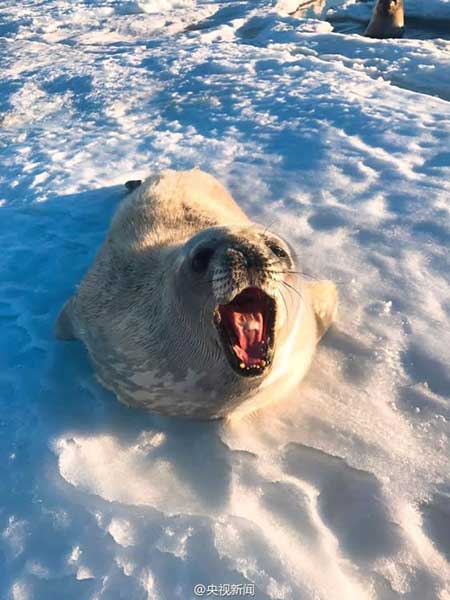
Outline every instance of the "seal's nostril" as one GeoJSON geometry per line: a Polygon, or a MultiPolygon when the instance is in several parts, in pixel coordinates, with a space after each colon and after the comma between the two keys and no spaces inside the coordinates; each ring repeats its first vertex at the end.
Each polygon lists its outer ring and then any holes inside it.
{"type": "Polygon", "coordinates": [[[266,259],[262,253],[256,249],[252,249],[247,252],[245,257],[246,261],[246,265],[248,269],[264,269],[267,265],[266,259]]]}

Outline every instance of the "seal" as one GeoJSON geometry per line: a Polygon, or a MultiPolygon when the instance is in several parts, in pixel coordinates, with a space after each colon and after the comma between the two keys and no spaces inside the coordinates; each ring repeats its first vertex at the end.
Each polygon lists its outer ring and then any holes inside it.
{"type": "Polygon", "coordinates": [[[301,276],[296,256],[288,244],[272,231],[250,221],[225,188],[212,176],[198,169],[187,171],[166,170],[127,186],[131,191],[118,208],[106,238],[76,294],[66,302],[56,322],[55,333],[60,340],[79,339],[85,344],[93,362],[100,382],[115,393],[119,400],[131,406],[144,408],[166,415],[211,419],[252,411],[279,398],[301,380],[309,366],[317,343],[334,319],[337,301],[336,288],[332,282],[311,282],[301,276]]]}
{"type": "Polygon", "coordinates": [[[377,38],[399,38],[404,36],[404,11],[403,0],[377,0],[373,12],[372,17],[366,30],[364,35],[368,37],[377,38]]]}

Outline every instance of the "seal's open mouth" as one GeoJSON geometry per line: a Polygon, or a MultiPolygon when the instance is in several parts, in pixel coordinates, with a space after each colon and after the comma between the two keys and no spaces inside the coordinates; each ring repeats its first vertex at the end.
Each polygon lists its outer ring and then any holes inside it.
{"type": "Polygon", "coordinates": [[[232,368],[241,376],[250,376],[261,375],[271,364],[273,357],[275,316],[275,301],[259,288],[250,287],[245,289],[233,299],[230,303],[217,306],[214,317],[226,355],[232,368]]]}

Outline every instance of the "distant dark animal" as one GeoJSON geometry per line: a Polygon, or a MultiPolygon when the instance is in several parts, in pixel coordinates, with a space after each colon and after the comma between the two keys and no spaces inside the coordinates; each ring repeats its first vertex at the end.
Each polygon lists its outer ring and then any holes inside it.
{"type": "Polygon", "coordinates": [[[365,32],[365,36],[373,38],[399,38],[404,36],[404,9],[403,0],[377,0],[374,9],[372,17],[365,32]]]}

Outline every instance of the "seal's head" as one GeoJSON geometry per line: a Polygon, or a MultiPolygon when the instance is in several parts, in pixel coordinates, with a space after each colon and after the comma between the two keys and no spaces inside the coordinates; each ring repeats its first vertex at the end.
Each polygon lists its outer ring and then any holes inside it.
{"type": "Polygon", "coordinates": [[[270,370],[280,339],[288,334],[288,314],[297,309],[300,295],[293,280],[297,279],[293,255],[287,243],[271,232],[259,226],[252,225],[248,227],[212,227],[196,235],[186,243],[180,256],[175,285],[178,289],[177,297],[190,309],[185,311],[201,328],[210,330],[209,342],[219,348],[229,367],[240,377],[250,378],[261,377],[270,370]]]}
{"type": "Polygon", "coordinates": [[[403,10],[403,0],[378,0],[377,5],[376,3],[375,10],[376,14],[382,17],[390,17],[396,14],[398,11],[403,10]]]}

